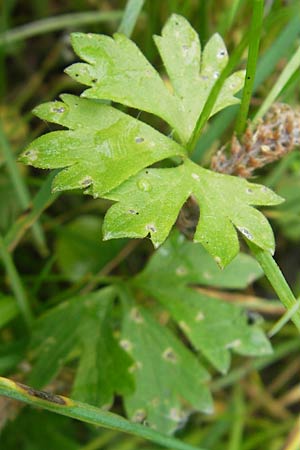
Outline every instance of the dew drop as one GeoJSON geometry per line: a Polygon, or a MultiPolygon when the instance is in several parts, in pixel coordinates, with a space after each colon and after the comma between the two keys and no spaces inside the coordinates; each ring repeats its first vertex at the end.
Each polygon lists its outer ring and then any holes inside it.
{"type": "Polygon", "coordinates": [[[220,74],[218,71],[216,71],[213,73],[213,77],[214,79],[218,79],[220,74]]]}
{"type": "Polygon", "coordinates": [[[151,191],[152,187],[150,183],[148,183],[150,182],[144,179],[140,179],[142,180],[138,180],[137,184],[138,188],[142,191],[147,192],[151,191]]]}
{"type": "Polygon", "coordinates": [[[243,227],[237,227],[238,229],[247,239],[252,240],[253,240],[253,236],[252,235],[249,231],[249,230],[243,227]]]}

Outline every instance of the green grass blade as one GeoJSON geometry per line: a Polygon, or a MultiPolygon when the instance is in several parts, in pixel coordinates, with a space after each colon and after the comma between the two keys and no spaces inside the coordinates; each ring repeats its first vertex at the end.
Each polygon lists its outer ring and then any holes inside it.
{"type": "Polygon", "coordinates": [[[8,252],[2,236],[0,234],[0,257],[2,260],[8,276],[10,280],[12,290],[14,294],[20,310],[29,329],[33,320],[33,316],[30,307],[25,290],[22,283],[21,279],[14,264],[14,262],[9,252],[8,252]]]}
{"type": "Polygon", "coordinates": [[[102,427],[132,434],[149,440],[164,447],[174,450],[204,450],[190,445],[168,436],[165,436],[150,428],[142,425],[131,422],[117,415],[100,409],[84,403],[78,402],[68,398],[36,390],[32,388],[15,382],[6,378],[0,377],[0,395],[19,400],[28,404],[91,424],[102,427]]]}
{"type": "MultiPolygon", "coordinates": [[[[28,191],[27,187],[18,169],[16,161],[9,143],[4,133],[3,128],[0,121],[0,142],[8,171],[16,192],[21,206],[24,210],[28,207],[30,203],[30,195],[28,191]]],[[[38,249],[41,255],[46,255],[48,251],[44,234],[42,227],[38,223],[34,223],[32,229],[34,238],[38,249]]]]}
{"type": "Polygon", "coordinates": [[[120,20],[124,12],[119,10],[115,10],[113,11],[102,12],[94,11],[84,12],[61,15],[39,20],[19,27],[0,34],[0,46],[6,45],[39,35],[51,32],[70,27],[81,27],[85,25],[89,25],[95,23],[99,23],[120,20]]]}
{"type": "Polygon", "coordinates": [[[128,0],[124,11],[124,14],[121,21],[120,25],[117,31],[124,34],[128,37],[130,37],[132,33],[136,23],[139,15],[144,4],[145,0],[128,0]]]}
{"type": "Polygon", "coordinates": [[[52,194],[51,189],[52,181],[59,171],[55,171],[49,175],[42,185],[40,189],[32,201],[32,205],[30,209],[27,213],[22,215],[12,226],[4,238],[5,244],[9,250],[11,251],[16,247],[20,240],[28,229],[38,218],[45,209],[57,199],[60,194],[58,193],[52,194]]]}
{"type": "Polygon", "coordinates": [[[255,116],[253,120],[256,121],[264,115],[280,94],[283,89],[290,79],[299,68],[300,66],[300,46],[291,59],[288,63],[276,82],[255,116]]]}
{"type": "Polygon", "coordinates": [[[255,0],[253,3],[253,11],[250,31],[249,48],[245,82],[243,90],[241,103],[236,123],[235,130],[238,136],[243,132],[247,121],[251,97],[254,84],[255,75],[257,63],[263,18],[264,2],[263,0],[255,0]]]}

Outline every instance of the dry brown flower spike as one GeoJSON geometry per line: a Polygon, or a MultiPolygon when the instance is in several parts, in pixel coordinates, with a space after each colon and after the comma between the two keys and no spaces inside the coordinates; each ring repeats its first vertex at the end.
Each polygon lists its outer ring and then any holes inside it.
{"type": "Polygon", "coordinates": [[[249,124],[240,142],[235,135],[231,140],[230,149],[230,154],[227,156],[224,148],[218,151],[216,155],[212,158],[211,169],[217,172],[248,178],[252,176],[255,169],[260,168],[281,158],[294,149],[295,147],[300,145],[300,111],[291,107],[287,104],[275,103],[270,109],[263,119],[260,120],[253,131],[249,124]]]}

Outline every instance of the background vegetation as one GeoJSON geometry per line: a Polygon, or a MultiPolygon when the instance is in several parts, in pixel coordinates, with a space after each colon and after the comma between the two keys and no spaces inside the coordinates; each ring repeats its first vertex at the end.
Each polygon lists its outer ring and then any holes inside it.
{"type": "MultiPolygon", "coordinates": [[[[63,69],[77,59],[70,46],[69,35],[74,30],[111,34],[118,29],[126,1],[100,1],[4,0],[2,6],[0,45],[0,94],[1,98],[0,159],[0,278],[1,286],[0,309],[0,374],[25,383],[31,368],[31,355],[28,348],[32,318],[78,294],[86,294],[110,282],[111,277],[130,277],[139,272],[154,251],[149,240],[113,241],[101,244],[100,226],[108,205],[106,201],[92,199],[77,192],[50,194],[51,175],[15,163],[17,155],[36,137],[52,129],[50,125],[35,118],[30,111],[39,103],[54,99],[62,92],[80,94],[83,88],[63,73],[63,69]]],[[[194,414],[177,435],[189,444],[216,450],[249,450],[254,449],[287,450],[300,449],[299,399],[300,341],[297,329],[290,321],[271,339],[274,351],[270,356],[250,359],[234,355],[230,372],[222,377],[216,371],[210,384],[214,397],[215,412],[211,415],[194,414]]],[[[2,397],[0,401],[0,445],[7,450],[19,449],[30,450],[154,449],[159,447],[140,438],[94,427],[48,412],[33,409],[2,397]]],[[[152,34],[158,34],[169,15],[175,13],[185,16],[199,33],[203,44],[217,31],[223,36],[230,55],[249,32],[253,2],[245,0],[165,0],[147,0],[136,22],[132,37],[158,71],[164,72],[152,39],[152,34]]],[[[278,90],[277,99],[297,109],[300,100],[298,59],[285,80],[278,86],[278,80],[283,70],[296,53],[300,43],[300,1],[266,0],[257,67],[249,118],[254,116],[276,83],[278,90]]],[[[300,157],[297,149],[281,160],[255,173],[255,180],[272,188],[287,201],[281,206],[263,211],[271,221],[276,237],[276,258],[296,296],[300,295],[300,157]]],[[[222,294],[225,301],[247,306],[250,321],[257,320],[258,315],[264,318],[263,328],[268,332],[284,312],[267,281],[261,278],[242,292],[227,291],[222,294]]],[[[197,145],[192,159],[207,167],[215,151],[230,140],[235,126],[238,106],[234,106],[216,116],[205,129],[197,145]]],[[[73,354],[69,363],[48,388],[52,392],[68,395],[74,377],[73,354]]],[[[165,133],[164,125],[143,112],[143,118],[165,133]]],[[[248,55],[245,49],[235,69],[245,68],[248,55]]],[[[123,415],[122,404],[118,396],[112,410],[123,415]]],[[[131,19],[122,25],[128,34],[135,20],[131,19]]],[[[68,323],[61,323],[62,330],[68,323]]]]}

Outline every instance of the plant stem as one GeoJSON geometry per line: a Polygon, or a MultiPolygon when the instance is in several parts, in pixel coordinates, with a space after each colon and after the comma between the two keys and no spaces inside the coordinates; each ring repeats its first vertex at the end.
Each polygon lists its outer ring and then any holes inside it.
{"type": "Polygon", "coordinates": [[[33,317],[26,294],[23,285],[13,261],[13,260],[9,252],[8,252],[2,236],[0,234],[0,257],[2,260],[8,276],[10,280],[11,286],[17,301],[20,310],[29,329],[33,321],[33,317]]]}
{"type": "Polygon", "coordinates": [[[31,405],[42,408],[46,410],[82,421],[90,424],[131,434],[147,439],[164,447],[174,450],[205,450],[199,448],[197,449],[190,445],[168,436],[166,436],[146,426],[131,422],[118,415],[105,411],[88,404],[75,401],[69,398],[64,397],[36,390],[32,388],[15,382],[6,378],[0,377],[0,395],[19,400],[31,405]]]}
{"type": "Polygon", "coordinates": [[[244,85],[241,103],[237,119],[235,130],[238,135],[242,134],[245,128],[248,116],[249,109],[254,83],[257,63],[263,18],[264,2],[263,0],[255,0],[253,3],[253,11],[250,31],[250,35],[248,57],[246,72],[245,84],[244,85]]]}
{"type": "Polygon", "coordinates": [[[74,13],[56,16],[40,20],[27,24],[0,34],[0,45],[6,45],[42,34],[70,27],[76,27],[96,23],[119,20],[123,16],[123,11],[117,10],[104,12],[92,11],[86,12],[74,13]]]}
{"type": "Polygon", "coordinates": [[[269,252],[260,248],[251,242],[247,241],[249,247],[262,268],[266,277],[267,277],[270,283],[277,294],[282,303],[286,307],[287,311],[292,309],[294,313],[291,319],[294,323],[300,332],[300,310],[296,306],[298,303],[295,297],[283,275],[279,267],[272,256],[269,252]],[[293,308],[297,308],[295,312],[293,308]]]}

